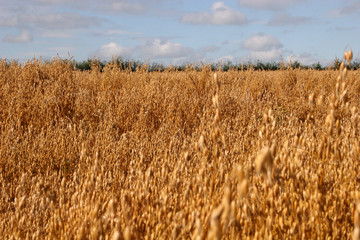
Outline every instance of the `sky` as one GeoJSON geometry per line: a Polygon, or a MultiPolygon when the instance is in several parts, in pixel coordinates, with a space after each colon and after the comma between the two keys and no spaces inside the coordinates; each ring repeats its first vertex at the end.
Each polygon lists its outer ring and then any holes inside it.
{"type": "Polygon", "coordinates": [[[216,1],[194,0],[19,0],[0,0],[0,59],[24,61],[35,58],[50,59],[58,56],[79,61],[95,58],[107,61],[114,57],[121,57],[125,59],[176,65],[195,62],[212,63],[222,62],[243,63],[249,62],[298,61],[304,65],[309,65],[319,62],[323,65],[329,64],[337,57],[341,59],[345,50],[352,49],[355,59],[360,59],[360,0],[355,0],[233,0],[216,1]]]}

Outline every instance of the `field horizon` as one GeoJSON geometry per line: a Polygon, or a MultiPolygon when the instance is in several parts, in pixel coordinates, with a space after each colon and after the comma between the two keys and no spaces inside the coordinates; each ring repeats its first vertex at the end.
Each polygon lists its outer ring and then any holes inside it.
{"type": "MultiPolygon", "coordinates": [[[[114,55],[111,59],[105,59],[95,56],[93,58],[89,58],[85,60],[77,60],[69,55],[68,58],[62,58],[58,55],[57,57],[49,58],[30,58],[25,61],[21,61],[16,59],[0,59],[0,61],[4,61],[8,64],[18,64],[22,66],[35,62],[46,64],[51,64],[51,62],[58,61],[60,60],[68,64],[70,63],[74,69],[85,71],[95,69],[102,71],[106,65],[115,65],[122,70],[128,70],[135,71],[141,68],[146,69],[151,72],[156,71],[168,71],[172,70],[183,71],[191,69],[199,71],[203,68],[209,68],[213,71],[222,71],[235,70],[242,71],[250,69],[255,70],[281,70],[289,68],[293,68],[323,70],[339,70],[341,62],[345,60],[340,57],[336,56],[325,64],[321,64],[320,61],[307,65],[297,60],[292,60],[286,61],[283,59],[270,61],[252,60],[237,62],[239,61],[224,60],[212,62],[207,62],[199,61],[189,62],[189,61],[177,64],[159,62],[149,59],[146,60],[125,58],[121,56],[114,55]]],[[[360,59],[354,59],[350,65],[346,66],[348,69],[357,70],[360,66],[360,59]]]]}

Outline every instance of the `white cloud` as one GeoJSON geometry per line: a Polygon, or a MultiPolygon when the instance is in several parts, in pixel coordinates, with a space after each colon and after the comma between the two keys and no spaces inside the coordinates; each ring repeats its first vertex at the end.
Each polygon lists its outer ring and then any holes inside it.
{"type": "Polygon", "coordinates": [[[197,25],[209,24],[220,25],[239,25],[247,23],[248,21],[245,15],[227,6],[222,1],[213,3],[211,8],[211,12],[202,12],[190,13],[185,15],[181,18],[181,22],[197,25]]]}
{"type": "Polygon", "coordinates": [[[19,19],[23,24],[27,24],[27,23],[35,25],[44,28],[55,28],[60,29],[64,28],[68,29],[79,28],[86,28],[95,25],[100,25],[100,21],[98,18],[94,17],[83,16],[79,14],[75,13],[52,13],[50,14],[39,15],[37,14],[32,14],[20,15],[19,19]]]}
{"type": "Polygon", "coordinates": [[[99,30],[95,30],[92,34],[95,36],[109,36],[114,37],[126,35],[126,36],[135,35],[139,35],[144,33],[138,32],[134,32],[118,29],[97,29],[99,30]]]}
{"type": "Polygon", "coordinates": [[[159,1],[155,0],[101,0],[103,1],[95,0],[40,0],[10,0],[17,5],[27,5],[34,9],[39,9],[52,8],[60,6],[71,8],[79,10],[89,10],[95,13],[104,13],[116,14],[120,13],[131,14],[139,14],[144,12],[148,10],[149,6],[154,5],[159,1]]]}
{"type": "Polygon", "coordinates": [[[299,25],[304,24],[311,23],[312,19],[312,18],[304,16],[294,16],[284,13],[286,14],[277,14],[272,17],[269,22],[268,25],[273,26],[278,26],[295,25],[299,25]]]}
{"type": "Polygon", "coordinates": [[[147,7],[144,3],[140,1],[120,0],[105,0],[101,1],[94,1],[99,4],[94,4],[97,6],[95,10],[95,11],[99,10],[116,14],[119,13],[134,14],[138,14],[142,13],[146,11],[147,7]]]}
{"type": "Polygon", "coordinates": [[[110,59],[113,57],[126,57],[126,58],[131,56],[131,49],[117,44],[118,43],[111,42],[111,43],[103,45],[102,45],[100,49],[95,52],[96,56],[105,59],[110,59]]]}
{"type": "Polygon", "coordinates": [[[10,17],[12,18],[0,18],[0,26],[3,27],[16,27],[18,24],[18,19],[14,17],[10,17]]]}
{"type": "Polygon", "coordinates": [[[33,2],[43,4],[58,4],[71,2],[73,0],[26,0],[29,2],[33,2]]]}
{"type": "Polygon", "coordinates": [[[191,54],[192,53],[192,49],[186,47],[179,43],[173,42],[169,40],[163,40],[156,38],[154,39],[149,41],[145,41],[139,48],[141,55],[145,58],[155,59],[160,58],[178,58],[185,57],[191,54]]]}
{"type": "Polygon", "coordinates": [[[211,52],[215,52],[221,49],[219,48],[221,47],[219,47],[215,45],[208,45],[210,46],[205,46],[200,48],[199,51],[200,52],[206,54],[211,52]]]}
{"type": "Polygon", "coordinates": [[[145,10],[145,6],[141,4],[137,3],[131,3],[125,2],[119,1],[121,2],[115,1],[117,2],[113,2],[112,6],[111,6],[114,11],[124,12],[131,13],[139,13],[144,11],[145,10]]]}
{"type": "Polygon", "coordinates": [[[281,42],[275,37],[271,35],[266,35],[262,33],[260,33],[250,37],[243,42],[243,47],[248,50],[250,51],[250,58],[254,60],[275,60],[279,58],[283,51],[282,48],[283,46],[281,42]]]}
{"type": "Polygon", "coordinates": [[[223,56],[217,59],[218,62],[226,63],[229,62],[233,62],[235,58],[233,57],[235,56],[229,55],[225,56],[223,56]]]}
{"type": "Polygon", "coordinates": [[[358,1],[356,1],[351,4],[340,8],[339,8],[328,11],[327,16],[334,18],[338,18],[348,16],[356,13],[359,12],[360,8],[360,2],[358,1]]]}
{"type": "Polygon", "coordinates": [[[286,62],[289,62],[291,60],[292,64],[293,63],[296,61],[297,61],[303,65],[308,66],[312,65],[313,64],[318,62],[311,54],[307,53],[301,53],[303,54],[289,56],[286,58],[286,62]]]}
{"type": "Polygon", "coordinates": [[[293,4],[299,2],[305,2],[302,0],[238,0],[239,6],[242,7],[247,7],[251,8],[268,10],[273,11],[277,11],[282,10],[287,8],[293,4]]]}
{"type": "Polygon", "coordinates": [[[354,31],[357,29],[354,27],[338,26],[333,26],[335,27],[330,27],[326,30],[329,31],[334,31],[338,32],[343,31],[354,31]]]}
{"type": "Polygon", "coordinates": [[[279,59],[282,54],[282,49],[270,49],[270,50],[252,51],[250,56],[252,59],[268,61],[275,60],[279,59]]]}
{"type": "Polygon", "coordinates": [[[101,29],[96,31],[93,33],[93,35],[98,36],[102,36],[107,35],[105,36],[110,36],[125,35],[130,33],[130,32],[122,30],[113,29],[109,29],[105,30],[101,29]]]}
{"type": "Polygon", "coordinates": [[[83,16],[77,13],[49,13],[45,14],[25,13],[20,13],[14,17],[8,18],[4,18],[0,19],[0,26],[11,27],[30,27],[46,29],[63,29],[86,28],[92,26],[100,25],[100,20],[96,17],[83,16]]]}
{"type": "Polygon", "coordinates": [[[57,29],[44,29],[40,31],[39,36],[49,38],[71,38],[77,33],[73,31],[75,30],[57,29]]]}
{"type": "Polygon", "coordinates": [[[20,35],[6,35],[3,40],[4,42],[19,43],[24,43],[31,42],[33,40],[32,36],[29,31],[25,30],[23,31],[22,31],[20,35]]]}
{"type": "Polygon", "coordinates": [[[254,35],[249,38],[245,40],[243,44],[244,48],[248,49],[252,51],[264,51],[274,49],[274,48],[277,49],[281,48],[283,46],[279,40],[275,37],[271,35],[266,35],[262,33],[260,33],[255,35],[254,35]]]}

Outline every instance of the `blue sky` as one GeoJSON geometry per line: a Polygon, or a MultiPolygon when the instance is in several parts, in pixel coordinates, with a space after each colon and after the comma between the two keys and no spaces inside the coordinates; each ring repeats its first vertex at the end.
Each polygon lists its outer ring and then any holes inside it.
{"type": "Polygon", "coordinates": [[[172,64],[192,63],[201,61],[205,63],[223,61],[231,61],[235,63],[262,61],[297,60],[306,65],[315,63],[328,64],[336,57],[342,58],[344,50],[353,49],[355,59],[360,59],[360,1],[350,0],[337,1],[331,0],[226,0],[222,1],[188,0],[61,0],[0,0],[0,59],[16,59],[22,61],[33,58],[49,59],[58,55],[64,58],[72,58],[79,61],[95,57],[108,61],[113,56],[120,56],[126,59],[172,64]]]}

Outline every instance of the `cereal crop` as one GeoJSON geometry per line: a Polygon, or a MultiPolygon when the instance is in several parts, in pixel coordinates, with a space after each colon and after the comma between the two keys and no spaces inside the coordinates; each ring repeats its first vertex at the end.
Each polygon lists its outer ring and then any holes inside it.
{"type": "Polygon", "coordinates": [[[277,71],[245,70],[213,71],[204,65],[200,71],[189,68],[182,71],[169,70],[149,72],[146,66],[135,71],[120,69],[116,63],[107,64],[101,72],[95,67],[89,71],[77,71],[68,62],[57,59],[46,63],[39,60],[32,60],[23,65],[0,61],[0,236],[5,239],[265,239],[360,239],[360,145],[359,138],[360,70],[351,70],[352,51],[345,54],[340,70],[321,70],[285,68],[277,71]]]}

